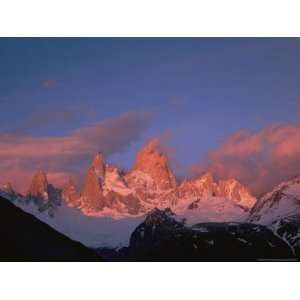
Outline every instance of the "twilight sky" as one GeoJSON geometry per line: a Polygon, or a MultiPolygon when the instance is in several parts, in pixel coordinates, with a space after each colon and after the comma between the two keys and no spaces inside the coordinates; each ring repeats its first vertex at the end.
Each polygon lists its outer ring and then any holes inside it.
{"type": "Polygon", "coordinates": [[[85,170],[94,153],[101,149],[106,155],[108,160],[129,169],[137,151],[149,138],[162,135],[167,137],[166,143],[174,149],[173,158],[174,168],[179,176],[191,169],[196,174],[208,169],[220,177],[236,177],[251,187],[253,191],[258,193],[285,177],[300,173],[300,128],[298,123],[300,108],[300,39],[259,39],[217,38],[179,39],[167,38],[147,39],[137,38],[57,39],[53,38],[37,39],[0,39],[0,182],[10,180],[23,190],[35,168],[45,168],[53,182],[58,183],[80,170],[85,170]]]}

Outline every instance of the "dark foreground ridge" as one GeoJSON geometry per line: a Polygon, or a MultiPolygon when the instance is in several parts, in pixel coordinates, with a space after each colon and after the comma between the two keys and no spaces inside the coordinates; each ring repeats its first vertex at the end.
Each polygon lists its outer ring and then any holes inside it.
{"type": "Polygon", "coordinates": [[[217,261],[243,261],[296,260],[300,253],[293,246],[298,245],[298,238],[299,218],[295,216],[292,220],[285,220],[276,225],[275,234],[265,226],[248,223],[202,223],[192,226],[188,226],[169,209],[161,210],[155,209],[148,214],[145,220],[132,233],[129,246],[117,250],[104,248],[94,251],[72,240],[56,231],[30,214],[24,212],[6,199],[0,197],[0,215],[2,223],[0,227],[1,240],[0,261],[99,261],[101,257],[108,261],[217,261]]]}
{"type": "Polygon", "coordinates": [[[292,215],[273,222],[272,226],[277,235],[279,236],[288,243],[292,248],[295,254],[299,259],[300,257],[300,215],[298,214],[296,215],[292,215]]]}
{"type": "Polygon", "coordinates": [[[246,223],[203,223],[195,225],[191,227],[185,225],[183,221],[178,219],[170,209],[162,210],[154,209],[146,218],[144,222],[139,225],[131,235],[129,247],[116,251],[105,249],[99,249],[99,253],[103,254],[108,260],[113,260],[122,261],[126,260],[135,261],[241,261],[296,260],[292,250],[287,243],[277,236],[270,230],[264,226],[246,223]]]}
{"type": "Polygon", "coordinates": [[[0,257],[0,261],[99,261],[100,259],[93,251],[61,234],[46,224],[29,214],[24,212],[4,198],[0,197],[0,217],[1,221],[0,232],[1,240],[0,257]]]}

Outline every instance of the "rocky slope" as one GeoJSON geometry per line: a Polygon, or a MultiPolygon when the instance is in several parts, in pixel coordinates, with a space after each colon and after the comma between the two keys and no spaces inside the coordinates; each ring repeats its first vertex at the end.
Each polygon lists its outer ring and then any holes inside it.
{"type": "Polygon", "coordinates": [[[274,233],[288,243],[293,250],[294,253],[297,258],[300,258],[300,215],[290,215],[292,216],[285,217],[279,220],[274,221],[270,226],[274,233]]]}
{"type": "MultiPolygon", "coordinates": [[[[144,222],[138,226],[131,236],[130,243],[127,253],[130,260],[145,261],[246,261],[276,259],[294,259],[294,256],[289,246],[281,239],[276,236],[265,226],[246,223],[207,223],[197,224],[193,226],[186,226],[183,221],[174,214],[170,209],[162,210],[155,209],[148,214],[144,222]]],[[[125,251],[121,251],[123,256],[125,251]]]]}
{"type": "Polygon", "coordinates": [[[40,212],[47,211],[48,214],[52,216],[55,214],[55,210],[61,205],[62,198],[61,195],[61,191],[48,182],[45,172],[40,170],[34,175],[29,189],[25,198],[25,202],[27,203],[33,202],[38,208],[40,212]]]}
{"type": "Polygon", "coordinates": [[[10,183],[8,183],[6,184],[0,185],[0,196],[9,200],[12,202],[15,202],[24,200],[24,196],[20,194],[15,191],[10,183]]]}
{"type": "Polygon", "coordinates": [[[249,221],[269,225],[275,221],[279,220],[288,216],[295,215],[300,213],[300,176],[296,176],[290,180],[282,183],[277,186],[270,192],[265,195],[260,199],[257,202],[253,207],[250,212],[249,221]]]}
{"type": "Polygon", "coordinates": [[[249,222],[257,223],[266,225],[277,235],[286,241],[292,248],[295,254],[300,258],[300,176],[297,176],[287,181],[280,184],[260,199],[257,202],[251,210],[248,219],[249,222]]]}

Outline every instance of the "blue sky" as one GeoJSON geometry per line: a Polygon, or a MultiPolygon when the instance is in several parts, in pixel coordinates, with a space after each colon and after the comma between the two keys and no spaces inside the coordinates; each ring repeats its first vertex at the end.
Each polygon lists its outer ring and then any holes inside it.
{"type": "Polygon", "coordinates": [[[195,39],[153,38],[109,38],[57,39],[53,38],[37,39],[10,39],[0,38],[0,132],[24,134],[30,134],[34,136],[64,136],[76,129],[92,125],[100,121],[118,116],[127,112],[152,112],[153,116],[142,136],[127,151],[112,155],[109,159],[125,167],[129,167],[140,146],[150,137],[161,134],[168,130],[172,133],[168,142],[176,149],[176,160],[180,168],[186,168],[194,163],[209,150],[219,146],[226,137],[240,129],[258,130],[277,122],[289,122],[298,119],[298,105],[300,98],[300,39],[278,38],[274,39],[202,38],[195,39]]]}

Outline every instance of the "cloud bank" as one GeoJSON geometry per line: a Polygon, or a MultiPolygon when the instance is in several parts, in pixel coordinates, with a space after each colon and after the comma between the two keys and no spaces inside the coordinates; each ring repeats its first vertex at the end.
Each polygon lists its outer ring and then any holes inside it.
{"type": "Polygon", "coordinates": [[[58,137],[46,136],[48,137],[38,137],[29,135],[13,134],[0,134],[0,182],[11,181],[18,190],[25,192],[33,174],[38,169],[44,169],[48,174],[49,180],[60,187],[70,176],[74,177],[74,174],[81,170],[91,159],[96,152],[100,151],[106,156],[116,153],[126,151],[130,145],[140,139],[146,127],[148,122],[151,118],[151,114],[139,112],[131,112],[118,117],[102,121],[90,127],[77,129],[68,136],[58,137]]]}
{"type": "Polygon", "coordinates": [[[210,171],[218,178],[224,179],[229,178],[236,178],[249,187],[255,194],[259,195],[270,190],[273,186],[290,177],[300,174],[300,127],[298,123],[288,124],[275,124],[258,132],[254,133],[244,130],[238,132],[229,137],[219,148],[212,151],[194,167],[192,169],[192,174],[197,175],[205,171],[210,171]]]}

